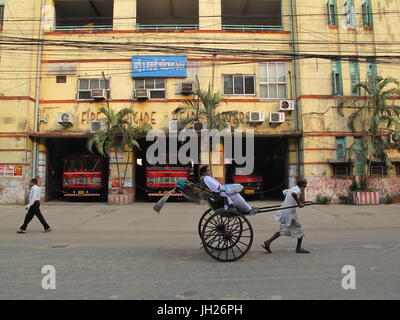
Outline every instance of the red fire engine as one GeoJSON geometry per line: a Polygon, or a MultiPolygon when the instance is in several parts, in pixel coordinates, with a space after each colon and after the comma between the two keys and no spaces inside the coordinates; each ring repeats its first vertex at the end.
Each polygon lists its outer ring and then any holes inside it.
{"type": "Polygon", "coordinates": [[[63,158],[63,193],[64,197],[101,197],[105,186],[105,177],[103,171],[103,162],[101,157],[97,155],[71,155],[63,158]]]}
{"type": "MultiPolygon", "coordinates": [[[[176,165],[172,166],[167,165],[163,166],[146,166],[146,187],[148,191],[147,195],[150,199],[153,198],[161,197],[176,186],[177,180],[179,178],[184,178],[188,181],[191,170],[190,166],[180,166],[176,165]]],[[[180,193],[174,193],[173,196],[177,197],[181,197],[183,195],[180,193]]]]}

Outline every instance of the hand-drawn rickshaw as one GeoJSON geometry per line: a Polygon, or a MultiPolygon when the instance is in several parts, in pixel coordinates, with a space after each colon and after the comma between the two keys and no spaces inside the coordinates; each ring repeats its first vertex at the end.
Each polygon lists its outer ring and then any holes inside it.
{"type": "MultiPolygon", "coordinates": [[[[281,205],[276,205],[258,208],[256,212],[251,214],[241,213],[235,208],[228,205],[226,197],[207,188],[183,179],[178,179],[176,188],[170,191],[171,195],[177,189],[189,199],[197,201],[205,201],[209,204],[210,208],[203,213],[198,224],[198,233],[200,237],[202,245],[207,254],[218,261],[227,262],[237,261],[246,255],[249,251],[252,245],[254,237],[253,227],[248,219],[248,216],[272,211],[297,207],[295,206],[281,208],[281,205]]],[[[158,213],[169,197],[168,194],[158,202],[153,208],[158,213]]],[[[303,205],[310,205],[315,204],[312,202],[307,202],[303,205]]]]}

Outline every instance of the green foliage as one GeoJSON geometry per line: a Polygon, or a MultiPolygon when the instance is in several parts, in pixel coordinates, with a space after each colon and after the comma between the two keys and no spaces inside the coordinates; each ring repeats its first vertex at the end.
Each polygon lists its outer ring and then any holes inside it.
{"type": "Polygon", "coordinates": [[[346,195],[344,194],[340,194],[338,195],[339,203],[340,204],[351,204],[355,203],[353,201],[352,193],[350,193],[346,195]]]}
{"type": "Polygon", "coordinates": [[[352,191],[356,191],[373,192],[377,189],[371,186],[366,186],[366,183],[364,182],[358,183],[354,178],[353,181],[349,188],[351,192],[352,191]]]}
{"type": "Polygon", "coordinates": [[[318,194],[316,198],[317,202],[321,204],[330,204],[332,200],[332,197],[325,195],[318,194]]]}
{"type": "MultiPolygon", "coordinates": [[[[400,81],[390,77],[384,78],[378,75],[375,79],[370,79],[365,82],[360,82],[357,86],[365,93],[358,97],[339,101],[339,106],[338,110],[339,114],[343,115],[343,109],[347,107],[356,108],[356,110],[350,114],[347,120],[348,127],[354,132],[361,132],[362,136],[361,140],[362,150],[366,160],[364,168],[363,179],[363,184],[366,180],[365,177],[370,176],[370,171],[366,170],[370,167],[371,162],[375,160],[381,160],[389,167],[393,166],[386,151],[387,144],[383,136],[390,132],[396,136],[400,137],[400,107],[391,102],[400,97],[400,81]]],[[[350,150],[349,155],[354,155],[354,143],[350,150]]],[[[400,141],[397,147],[400,148],[400,141]]]]}
{"type": "Polygon", "coordinates": [[[99,120],[106,124],[107,129],[105,132],[99,131],[93,134],[88,138],[87,145],[88,151],[93,152],[95,148],[102,156],[109,158],[109,153],[113,148],[118,152],[123,152],[126,147],[130,150],[134,148],[141,149],[137,140],[145,137],[147,132],[151,129],[151,125],[145,124],[133,127],[127,118],[128,115],[135,113],[131,108],[125,108],[117,112],[116,112],[108,107],[101,107],[99,110],[105,117],[99,120]]]}
{"type": "Polygon", "coordinates": [[[144,124],[136,126],[132,126],[131,122],[127,119],[129,115],[134,115],[134,111],[129,108],[125,108],[117,112],[107,106],[107,107],[102,106],[99,110],[105,117],[99,120],[106,124],[107,131],[98,131],[90,136],[87,141],[87,148],[92,154],[96,149],[103,157],[110,158],[110,150],[114,149],[116,153],[128,150],[128,160],[126,164],[125,173],[122,180],[120,176],[118,157],[115,159],[118,170],[118,178],[120,185],[120,193],[123,193],[123,187],[130,155],[135,148],[140,150],[140,146],[138,140],[145,137],[147,133],[151,128],[149,124],[144,124]]]}
{"type": "Polygon", "coordinates": [[[207,92],[198,88],[195,93],[196,98],[189,99],[185,100],[185,105],[176,108],[173,112],[174,116],[184,111],[194,115],[180,121],[178,125],[182,128],[191,127],[195,121],[207,121],[208,129],[213,129],[222,130],[229,127],[229,122],[225,120],[230,117],[237,117],[238,111],[230,111],[218,112],[221,103],[223,99],[220,93],[212,93],[209,85],[207,92]]]}

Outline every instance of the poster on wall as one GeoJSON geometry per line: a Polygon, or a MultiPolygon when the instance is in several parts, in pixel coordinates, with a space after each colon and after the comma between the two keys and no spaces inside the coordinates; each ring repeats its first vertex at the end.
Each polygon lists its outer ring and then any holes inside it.
{"type": "Polygon", "coordinates": [[[14,167],[14,176],[22,176],[22,166],[18,166],[20,165],[14,167]]]}
{"type": "Polygon", "coordinates": [[[23,173],[23,167],[20,165],[0,165],[0,177],[22,177],[23,173]]]}
{"type": "MultiPolygon", "coordinates": [[[[114,189],[118,189],[120,187],[119,184],[119,180],[118,178],[114,178],[109,181],[109,188],[114,189]]],[[[124,185],[124,187],[132,187],[133,185],[132,178],[125,178],[124,185]]]]}
{"type": "MultiPolygon", "coordinates": [[[[124,153],[117,153],[118,164],[119,163],[124,163],[125,161],[125,157],[124,153]]],[[[116,163],[115,152],[110,152],[110,157],[109,162],[112,163],[116,163]]]]}
{"type": "Polygon", "coordinates": [[[13,177],[14,175],[14,166],[10,165],[5,165],[4,176],[9,177],[13,177]]]}

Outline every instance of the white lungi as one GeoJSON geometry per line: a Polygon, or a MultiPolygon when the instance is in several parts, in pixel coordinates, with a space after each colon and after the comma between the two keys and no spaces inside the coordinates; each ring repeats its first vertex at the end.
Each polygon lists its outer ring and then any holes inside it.
{"type": "MultiPolygon", "coordinates": [[[[279,210],[275,217],[274,217],[276,221],[280,222],[280,226],[279,231],[280,235],[284,236],[288,236],[299,239],[304,236],[304,230],[301,224],[297,215],[296,208],[291,208],[289,209],[279,210]]],[[[301,191],[297,185],[289,189],[283,190],[283,192],[285,199],[281,207],[297,206],[297,203],[291,194],[295,192],[300,199],[301,191]]]]}

